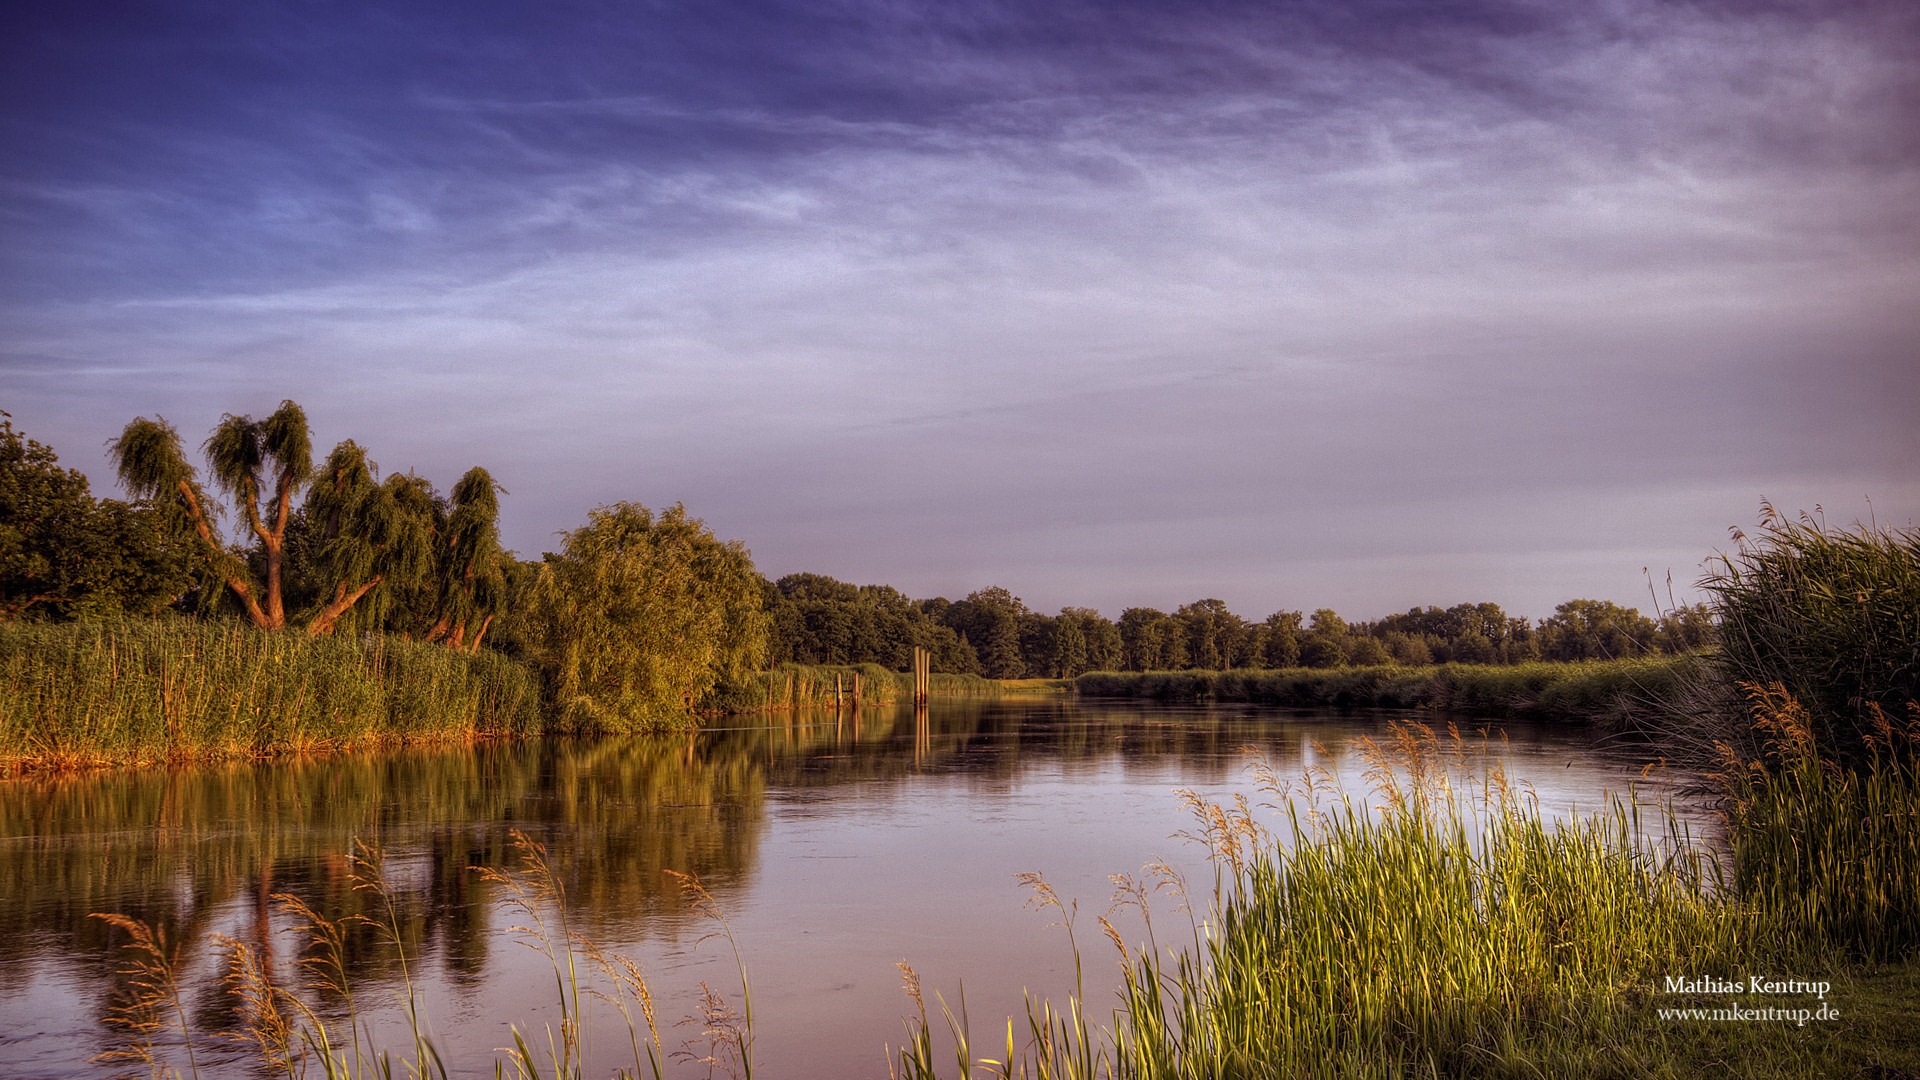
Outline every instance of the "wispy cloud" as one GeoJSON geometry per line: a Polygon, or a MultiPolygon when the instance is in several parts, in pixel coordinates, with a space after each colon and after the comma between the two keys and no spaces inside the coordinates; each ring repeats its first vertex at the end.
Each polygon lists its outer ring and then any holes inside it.
{"type": "MultiPolygon", "coordinates": [[[[1091,10],[853,5],[814,19],[762,10],[733,38],[693,15],[643,27],[612,7],[580,29],[381,40],[362,83],[313,73],[321,58],[271,49],[272,24],[223,43],[207,77],[255,105],[119,104],[120,151],[54,138],[0,170],[0,220],[7,232],[0,371],[24,427],[84,460],[129,415],[162,411],[185,427],[289,397],[387,463],[446,478],[481,460],[507,480],[511,542],[533,552],[599,500],[687,501],[778,573],[805,567],[932,593],[1001,580],[1041,604],[1177,602],[1199,588],[1252,612],[1338,601],[1365,616],[1408,602],[1490,597],[1536,614],[1574,593],[1635,601],[1641,564],[1699,556],[1758,501],[1875,498],[1884,521],[1920,514],[1920,445],[1901,404],[1919,398],[1920,276],[1913,16],[1891,2],[1816,13],[1624,2],[1577,13],[1549,3],[1388,19],[1361,7],[1143,11],[1134,23],[1091,10]]],[[[52,131],[58,108],[0,116],[10,146],[52,131]]],[[[392,12],[401,27],[449,26],[429,4],[392,12]]]]}

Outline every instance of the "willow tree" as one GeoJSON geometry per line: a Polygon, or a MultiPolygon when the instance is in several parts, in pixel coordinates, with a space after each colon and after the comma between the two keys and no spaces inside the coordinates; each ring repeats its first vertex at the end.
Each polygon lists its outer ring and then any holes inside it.
{"type": "Polygon", "coordinates": [[[473,467],[455,484],[436,548],[436,619],[426,635],[427,641],[442,641],[451,648],[477,651],[491,623],[503,607],[507,591],[505,567],[506,557],[498,539],[499,486],[484,468],[473,467]]]}
{"type": "Polygon", "coordinates": [[[175,430],[163,419],[135,418],[110,447],[120,479],[131,496],[153,500],[175,522],[191,527],[216,575],[230,588],[255,626],[274,630],[286,625],[286,614],[282,595],[284,543],[295,492],[312,476],[311,446],[305,415],[292,401],[283,401],[279,409],[264,421],[227,413],[203,447],[215,484],[238,502],[243,527],[253,532],[264,558],[264,582],[256,582],[243,557],[223,544],[215,522],[219,509],[199,484],[197,471],[187,460],[175,430]]]}
{"type": "Polygon", "coordinates": [[[313,561],[321,587],[321,604],[306,626],[313,635],[330,633],[342,616],[386,580],[409,583],[429,575],[433,566],[431,492],[417,476],[394,473],[381,483],[365,451],[350,439],[335,447],[314,482],[305,508],[317,532],[313,561]]]}
{"type": "Polygon", "coordinates": [[[551,693],[565,723],[580,729],[621,731],[677,725],[718,684],[743,682],[765,662],[768,632],[759,580],[747,551],[737,542],[722,542],[677,504],[657,515],[642,505],[624,502],[591,510],[587,525],[566,534],[562,553],[548,555],[532,588],[531,624],[547,667],[551,693]]]}
{"type": "Polygon", "coordinates": [[[303,625],[310,634],[325,634],[385,581],[424,578],[432,567],[432,519],[417,490],[425,481],[395,474],[382,483],[363,449],[349,439],[337,445],[316,474],[306,418],[297,403],[286,401],[264,420],[227,414],[202,446],[213,483],[232,500],[241,528],[252,535],[252,552],[224,544],[216,522],[222,507],[203,489],[174,429],[163,419],[135,418],[111,446],[118,473],[128,491],[161,507],[175,526],[195,536],[204,558],[241,604],[251,622],[265,630],[287,627],[288,527],[295,522],[294,499],[302,487],[310,490],[301,514],[315,532],[305,550],[311,564],[304,567],[320,592],[303,625]],[[248,555],[257,556],[258,575],[248,555]]]}

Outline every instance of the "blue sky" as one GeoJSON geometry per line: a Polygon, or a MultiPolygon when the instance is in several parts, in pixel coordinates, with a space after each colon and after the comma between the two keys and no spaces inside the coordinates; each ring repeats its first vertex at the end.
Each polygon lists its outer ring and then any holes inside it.
{"type": "Polygon", "coordinates": [[[1328,606],[1362,619],[1420,604],[1492,600],[1535,618],[1576,595],[1652,606],[1642,568],[1686,600],[1700,564],[1761,502],[1902,526],[1920,519],[1920,10],[1907,3],[1614,3],[930,4],[342,3],[10,5],[0,23],[0,408],[111,492],[105,444],[132,416],[162,414],[196,443],[224,412],[263,414],[288,397],[306,407],[321,447],[354,437],[382,464],[448,484],[473,463],[502,479],[507,543],[533,556],[604,501],[682,502],[774,576],[802,569],[949,597],[1001,583],[1036,606],[1163,607],[1215,595],[1245,616],[1328,606]]]}

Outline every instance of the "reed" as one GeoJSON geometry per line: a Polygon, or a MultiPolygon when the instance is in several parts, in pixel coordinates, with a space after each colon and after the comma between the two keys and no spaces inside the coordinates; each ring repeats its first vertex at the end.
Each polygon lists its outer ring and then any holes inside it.
{"type": "Polygon", "coordinates": [[[323,637],[263,632],[242,624],[166,620],[0,625],[0,769],[236,757],[392,743],[531,733],[539,726],[538,688],[524,668],[495,653],[468,654],[380,635],[323,637]]]}
{"type": "MultiPolygon", "coordinates": [[[[1476,796],[1461,797],[1458,735],[1394,722],[1389,740],[1367,745],[1371,800],[1329,793],[1331,777],[1315,768],[1284,784],[1268,770],[1258,774],[1285,816],[1273,832],[1254,820],[1244,800],[1228,807],[1187,796],[1216,871],[1212,892],[1197,895],[1163,868],[1190,916],[1191,944],[1167,950],[1152,935],[1137,949],[1101,920],[1122,964],[1123,985],[1109,1024],[1089,1022],[1083,1002],[1029,1002],[1025,1046],[1009,1037],[1003,1057],[963,1061],[954,1076],[1097,1078],[1625,1075],[1685,1076],[1706,1068],[1788,1077],[1848,1059],[1875,1075],[1913,1057],[1910,1039],[1885,1037],[1886,1023],[1854,1020],[1868,1037],[1747,1026],[1737,1039],[1711,1025],[1661,1022],[1653,1005],[1667,976],[1805,966],[1900,990],[1912,982],[1920,928],[1920,704],[1900,720],[1870,712],[1865,767],[1848,771],[1821,755],[1807,710],[1779,685],[1745,688],[1767,754],[1749,761],[1727,748],[1729,874],[1712,851],[1695,844],[1669,813],[1648,822],[1638,801],[1616,799],[1606,813],[1555,827],[1496,770],[1480,776],[1476,796]],[[1905,963],[1891,974],[1845,974],[1848,959],[1905,963]]],[[[910,987],[917,1008],[895,1074],[912,1079],[941,1075],[916,975],[910,987]]],[[[1148,886],[1117,877],[1116,904],[1147,909],[1148,886]]],[[[965,1017],[943,1016],[957,1046],[968,1046],[965,1017]]]]}
{"type": "MultiPolygon", "coordinates": [[[[912,673],[896,672],[877,664],[841,665],[810,665],[783,663],[742,683],[717,689],[703,705],[708,709],[733,712],[745,711],[830,708],[840,706],[879,706],[912,699],[912,673]]],[[[974,675],[934,673],[930,677],[930,694],[939,697],[999,697],[1002,690],[997,682],[974,675]]]]}
{"type": "Polygon", "coordinates": [[[1891,960],[1920,950],[1920,703],[1909,702],[1903,716],[1894,716],[1870,701],[1861,735],[1865,759],[1840,768],[1822,748],[1813,713],[1781,684],[1742,686],[1764,746],[1761,757],[1745,761],[1726,745],[1720,777],[1732,802],[1728,817],[1734,881],[1740,896],[1753,905],[1776,936],[1811,954],[1840,954],[1873,961],[1891,960]]]}
{"type": "MultiPolygon", "coordinates": [[[[1897,715],[1909,700],[1920,699],[1920,530],[1832,529],[1806,516],[1793,522],[1764,504],[1760,534],[1740,537],[1736,552],[1716,559],[1701,584],[1712,596],[1720,647],[1711,657],[1712,689],[1778,684],[1800,704],[1823,755],[1845,759],[1865,754],[1876,709],[1897,715]]],[[[1722,693],[1719,719],[1734,730],[1719,737],[1731,742],[1742,720],[1741,702],[1722,693]]]]}

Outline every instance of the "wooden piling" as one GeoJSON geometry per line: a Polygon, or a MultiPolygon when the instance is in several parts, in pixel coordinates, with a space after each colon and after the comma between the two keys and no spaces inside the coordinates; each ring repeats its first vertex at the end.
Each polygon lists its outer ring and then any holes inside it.
{"type": "Polygon", "coordinates": [[[920,646],[915,646],[913,653],[913,677],[912,700],[915,705],[925,705],[930,697],[930,651],[920,646]]]}

